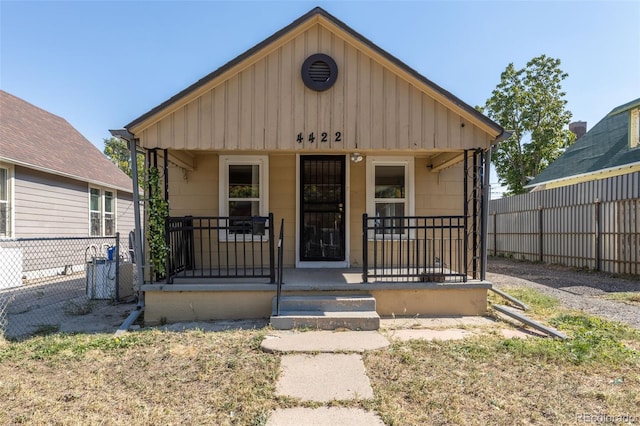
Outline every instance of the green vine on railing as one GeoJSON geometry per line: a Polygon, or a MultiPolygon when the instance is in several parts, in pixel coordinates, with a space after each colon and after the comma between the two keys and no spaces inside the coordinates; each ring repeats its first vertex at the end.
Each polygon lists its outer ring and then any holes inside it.
{"type": "Polygon", "coordinates": [[[148,206],[148,240],[151,265],[157,279],[166,275],[166,257],[168,253],[168,249],[165,238],[165,223],[168,216],[168,202],[163,198],[160,183],[160,176],[157,168],[150,168],[148,171],[148,183],[150,192],[148,206]]]}

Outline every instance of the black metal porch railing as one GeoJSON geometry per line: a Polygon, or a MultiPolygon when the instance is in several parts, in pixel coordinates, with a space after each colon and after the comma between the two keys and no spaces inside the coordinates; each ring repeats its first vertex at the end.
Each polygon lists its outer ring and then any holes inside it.
{"type": "Polygon", "coordinates": [[[283,281],[283,262],[284,240],[283,236],[284,234],[284,219],[281,219],[281,223],[280,228],[277,248],[278,252],[277,259],[278,264],[277,273],[278,276],[277,281],[276,306],[275,315],[278,316],[280,315],[280,310],[281,292],[283,281]]]}
{"type": "Polygon", "coordinates": [[[413,216],[391,217],[370,217],[364,213],[363,218],[363,281],[367,282],[371,279],[390,281],[406,281],[439,282],[447,281],[460,282],[467,282],[467,247],[465,235],[465,216],[413,216]]]}
{"type": "Polygon", "coordinates": [[[245,217],[168,217],[166,224],[166,241],[168,249],[167,264],[167,283],[172,283],[175,278],[269,278],[271,284],[276,281],[273,213],[267,216],[245,217]]]}

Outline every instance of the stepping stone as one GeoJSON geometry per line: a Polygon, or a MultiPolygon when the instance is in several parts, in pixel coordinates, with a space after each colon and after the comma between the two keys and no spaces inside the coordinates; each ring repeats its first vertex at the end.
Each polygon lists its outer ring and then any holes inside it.
{"type": "Polygon", "coordinates": [[[266,336],[261,345],[262,349],[266,352],[347,352],[362,352],[386,347],[390,344],[386,338],[376,331],[345,331],[341,332],[325,331],[310,331],[304,332],[276,331],[266,336]]]}
{"type": "Polygon", "coordinates": [[[334,400],[369,399],[374,397],[369,379],[365,373],[365,368],[361,356],[356,354],[321,354],[315,355],[301,354],[283,355],[281,362],[281,375],[276,385],[276,395],[298,398],[305,401],[328,402],[334,400]]]}
{"type": "Polygon", "coordinates": [[[303,425],[326,426],[348,425],[353,426],[384,426],[382,420],[374,413],[365,411],[361,409],[337,407],[304,408],[300,408],[281,409],[277,410],[271,415],[266,424],[268,426],[298,426],[303,425]]]}

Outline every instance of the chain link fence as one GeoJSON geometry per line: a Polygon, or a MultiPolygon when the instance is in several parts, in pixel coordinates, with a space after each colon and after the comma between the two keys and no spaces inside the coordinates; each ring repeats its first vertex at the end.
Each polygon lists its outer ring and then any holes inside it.
{"type": "Polygon", "coordinates": [[[121,247],[119,235],[114,237],[92,238],[25,238],[0,240],[0,333],[9,339],[21,338],[40,333],[51,332],[64,329],[64,324],[81,315],[87,314],[99,306],[134,298],[135,270],[128,245],[121,247]]]}

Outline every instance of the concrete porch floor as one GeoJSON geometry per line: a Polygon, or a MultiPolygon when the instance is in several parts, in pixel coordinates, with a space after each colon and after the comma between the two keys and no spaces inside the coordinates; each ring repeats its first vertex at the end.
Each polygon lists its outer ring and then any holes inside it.
{"type": "MultiPolygon", "coordinates": [[[[321,291],[362,291],[403,288],[408,289],[417,289],[450,286],[461,288],[490,287],[490,282],[468,278],[466,283],[459,277],[446,277],[438,282],[422,282],[412,278],[388,278],[371,279],[365,284],[362,279],[362,268],[285,268],[283,272],[283,290],[288,291],[310,290],[321,291]]],[[[218,290],[267,290],[276,285],[269,283],[268,278],[220,278],[198,277],[199,271],[189,271],[189,276],[176,276],[172,284],[158,283],[146,285],[143,290],[163,288],[168,290],[168,286],[175,286],[181,290],[186,290],[194,286],[199,289],[204,289],[200,286],[210,286],[213,291],[218,290]]]]}

